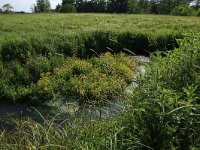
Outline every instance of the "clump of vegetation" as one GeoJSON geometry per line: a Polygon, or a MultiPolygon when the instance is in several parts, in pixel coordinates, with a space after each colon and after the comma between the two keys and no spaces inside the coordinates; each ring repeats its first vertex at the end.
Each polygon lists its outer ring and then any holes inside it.
{"type": "Polygon", "coordinates": [[[172,15],[183,16],[192,16],[193,15],[193,11],[194,11],[191,7],[187,6],[183,6],[185,5],[181,6],[178,6],[174,8],[173,9],[171,12],[172,15]]]}
{"type": "Polygon", "coordinates": [[[123,54],[120,54],[113,56],[109,53],[106,53],[99,58],[95,57],[91,59],[87,60],[81,60],[77,58],[67,58],[65,63],[60,67],[54,69],[53,73],[47,73],[42,75],[41,79],[37,83],[38,93],[44,100],[44,97],[50,98],[57,98],[61,96],[64,97],[75,96],[82,102],[91,103],[89,104],[96,105],[101,104],[107,101],[118,99],[123,93],[125,89],[132,80],[133,76],[133,69],[137,65],[128,57],[123,54]]]}
{"type": "Polygon", "coordinates": [[[82,103],[88,102],[89,103],[97,103],[99,104],[106,101],[116,99],[122,95],[126,86],[131,82],[133,75],[133,69],[136,68],[136,63],[124,54],[112,55],[110,53],[106,53],[106,54],[86,60],[82,60],[78,58],[74,57],[71,58],[69,57],[65,59],[63,56],[53,56],[48,58],[43,56],[30,58],[26,58],[25,64],[15,60],[4,64],[1,71],[1,81],[0,86],[1,96],[5,99],[15,101],[19,101],[27,99],[31,102],[44,101],[61,97],[76,96],[80,101],[82,103]]]}
{"type": "Polygon", "coordinates": [[[198,9],[197,14],[197,16],[200,16],[200,9],[198,9]]]}

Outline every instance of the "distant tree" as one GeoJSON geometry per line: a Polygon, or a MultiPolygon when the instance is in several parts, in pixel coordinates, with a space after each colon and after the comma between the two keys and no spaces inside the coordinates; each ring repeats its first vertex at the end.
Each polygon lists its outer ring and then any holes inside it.
{"type": "Polygon", "coordinates": [[[197,9],[197,11],[200,7],[200,0],[195,0],[195,9],[197,9]]]}
{"type": "Polygon", "coordinates": [[[74,4],[75,2],[75,0],[62,0],[62,5],[70,4],[74,4]]]}
{"type": "Polygon", "coordinates": [[[107,8],[109,13],[115,13],[116,11],[116,1],[114,0],[108,0],[108,4],[107,8]]]}
{"type": "Polygon", "coordinates": [[[140,9],[140,13],[149,13],[150,11],[150,4],[149,0],[139,0],[138,2],[138,6],[140,9]]]}
{"type": "Polygon", "coordinates": [[[170,14],[173,8],[174,8],[181,5],[187,5],[185,6],[189,5],[188,0],[160,0],[158,7],[158,9],[159,13],[164,14],[170,14]]]}
{"type": "Polygon", "coordinates": [[[60,11],[62,7],[62,5],[60,4],[58,4],[55,9],[56,12],[60,12],[60,11]]]}
{"type": "Polygon", "coordinates": [[[59,12],[66,13],[73,13],[77,12],[75,4],[75,0],[62,0],[62,4],[60,8],[59,12]]]}
{"type": "Polygon", "coordinates": [[[129,0],[128,3],[128,13],[131,13],[136,14],[140,12],[140,8],[138,6],[138,1],[136,0],[129,0]]]}
{"type": "Polygon", "coordinates": [[[34,10],[35,8],[34,12],[50,12],[51,10],[51,5],[49,0],[37,0],[36,3],[35,7],[34,10]]]}
{"type": "Polygon", "coordinates": [[[154,14],[158,14],[158,8],[159,0],[151,0],[150,3],[150,13],[154,14]]]}
{"type": "Polygon", "coordinates": [[[4,13],[10,13],[14,11],[12,11],[13,7],[8,3],[6,4],[4,4],[2,8],[4,13]]]}
{"type": "Polygon", "coordinates": [[[129,0],[128,3],[128,12],[131,13],[150,13],[150,8],[151,10],[150,3],[148,0],[129,0]]]}
{"type": "Polygon", "coordinates": [[[126,13],[128,10],[128,0],[109,0],[108,3],[108,9],[107,7],[108,11],[108,12],[113,13],[126,13]]]}
{"type": "Polygon", "coordinates": [[[191,7],[182,5],[181,5],[174,7],[171,12],[172,15],[183,16],[191,16],[193,11],[193,9],[191,7]]]}
{"type": "Polygon", "coordinates": [[[74,5],[70,4],[65,4],[64,6],[63,4],[59,12],[66,13],[76,13],[77,11],[76,12],[76,7],[74,5]]]}
{"type": "Polygon", "coordinates": [[[97,0],[96,5],[96,9],[95,7],[96,11],[97,12],[102,13],[107,11],[106,0],[97,0]]]}

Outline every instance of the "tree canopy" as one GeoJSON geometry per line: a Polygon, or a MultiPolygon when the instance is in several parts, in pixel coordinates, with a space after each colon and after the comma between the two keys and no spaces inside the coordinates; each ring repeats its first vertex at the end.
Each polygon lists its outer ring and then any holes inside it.
{"type": "Polygon", "coordinates": [[[10,5],[12,4],[6,3],[8,4],[4,4],[2,8],[4,13],[11,13],[13,9],[14,8],[10,5]]]}
{"type": "MultiPolygon", "coordinates": [[[[164,14],[170,14],[173,9],[178,6],[185,6],[189,7],[190,2],[192,2],[192,0],[89,0],[62,0],[62,3],[58,5],[56,11],[63,12],[90,12],[117,13],[138,13],[136,14],[145,13],[164,14]]],[[[200,0],[195,0],[199,2],[200,0]]]]}
{"type": "Polygon", "coordinates": [[[51,10],[51,5],[49,0],[37,0],[36,3],[35,8],[34,6],[34,11],[37,12],[50,12],[51,10]]]}

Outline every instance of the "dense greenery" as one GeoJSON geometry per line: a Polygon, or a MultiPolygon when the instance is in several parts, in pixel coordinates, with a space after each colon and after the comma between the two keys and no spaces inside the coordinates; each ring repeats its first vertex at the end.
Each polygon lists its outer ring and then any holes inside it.
{"type": "Polygon", "coordinates": [[[136,89],[133,92],[132,108],[126,116],[125,122],[128,124],[122,132],[122,140],[124,138],[131,141],[123,145],[123,148],[128,148],[135,145],[131,140],[136,141],[142,144],[141,147],[145,148],[147,146],[154,149],[192,149],[199,148],[200,137],[199,139],[200,130],[198,129],[200,119],[199,114],[200,110],[199,99],[200,95],[199,90],[199,65],[200,53],[199,49],[200,45],[199,38],[200,40],[200,34],[195,35],[188,35],[181,43],[181,47],[170,52],[165,53],[167,57],[162,57],[162,55],[158,53],[154,56],[151,57],[151,62],[146,67],[146,72],[138,80],[140,86],[136,89]]]}
{"type": "Polygon", "coordinates": [[[34,5],[34,10],[33,11],[38,13],[41,12],[50,12],[51,10],[51,5],[49,0],[37,0],[36,3],[35,7],[34,5]]]}
{"type": "Polygon", "coordinates": [[[36,122],[29,118],[9,119],[8,123],[14,130],[1,129],[0,134],[0,149],[107,149],[199,149],[200,138],[199,119],[200,108],[199,104],[200,62],[200,23],[198,17],[177,17],[167,16],[137,15],[75,14],[31,14],[29,15],[0,15],[0,61],[0,101],[5,100],[14,102],[25,101],[41,104],[46,101],[64,99],[64,103],[69,98],[93,106],[99,106],[108,102],[110,104],[113,100],[122,99],[125,104],[121,104],[120,113],[116,116],[105,118],[94,119],[90,116],[84,115],[77,117],[72,115],[66,120],[60,122],[57,118],[59,114],[51,119],[47,119],[38,112],[44,122],[36,122]],[[132,70],[138,66],[133,59],[120,51],[139,54],[150,54],[150,61],[145,66],[145,73],[136,78],[137,85],[130,95],[125,94],[125,90],[131,81],[134,74],[132,70]]]}
{"type": "Polygon", "coordinates": [[[17,101],[40,102],[50,99],[55,99],[62,95],[69,96],[66,92],[75,94],[82,101],[96,101],[104,102],[108,99],[114,99],[117,95],[113,93],[120,95],[124,88],[130,81],[130,77],[132,73],[129,69],[134,67],[126,64],[119,58],[119,64],[113,60],[112,56],[99,58],[108,60],[114,64],[106,69],[113,69],[114,73],[108,72],[103,72],[100,63],[105,61],[89,60],[92,56],[97,56],[107,51],[114,54],[120,52],[140,54],[147,54],[157,49],[163,51],[169,50],[178,47],[177,38],[183,38],[183,32],[190,32],[191,27],[194,32],[199,32],[199,25],[192,22],[200,22],[196,17],[189,20],[179,17],[176,19],[164,16],[157,18],[157,16],[107,15],[91,15],[83,14],[75,15],[47,14],[39,15],[14,15],[0,16],[1,20],[0,37],[0,74],[0,97],[3,99],[16,102],[17,101]],[[106,84],[115,80],[109,88],[113,88],[113,92],[107,89],[103,90],[99,84],[101,80],[106,84]],[[70,63],[66,64],[67,61],[73,62],[65,57],[73,57],[78,57],[82,59],[88,59],[87,61],[75,59],[74,69],[70,63]],[[77,66],[86,67],[87,72],[73,73],[77,66]],[[58,86],[56,82],[59,82],[58,76],[66,76],[64,84],[58,86]],[[63,67],[67,74],[62,75],[54,71],[62,69],[64,63],[67,66],[63,67]],[[45,82],[47,84],[46,79],[52,82],[44,87],[41,83],[45,82]],[[115,71],[117,66],[123,66],[121,70],[115,71]],[[80,27],[80,18],[84,20],[80,27]],[[165,25],[161,27],[160,23],[164,21],[165,25]],[[79,80],[86,81],[79,85],[79,80]],[[94,78],[95,74],[99,74],[98,78],[94,78]],[[85,75],[88,80],[82,80],[85,75]],[[99,86],[99,92],[94,90],[99,86]],[[151,21],[157,19],[157,23],[151,21]],[[150,30],[146,33],[146,27],[150,30]],[[138,23],[139,18],[142,23],[138,23]],[[182,26],[178,26],[178,24],[182,23],[182,26]],[[83,85],[88,83],[90,86],[83,85]],[[46,91],[41,89],[50,89],[46,91]],[[58,89],[64,89],[60,92],[58,89]],[[108,77],[112,76],[112,80],[108,77]],[[127,21],[132,20],[131,23],[127,21]],[[123,74],[127,74],[125,77],[123,74]]]}
{"type": "MultiPolygon", "coordinates": [[[[16,53],[9,54],[11,58],[17,53],[23,53],[22,49],[26,52],[32,54],[52,55],[56,53],[63,53],[66,55],[77,55],[80,57],[87,57],[90,55],[95,54],[88,49],[92,49],[99,53],[100,52],[107,51],[107,46],[116,52],[121,51],[125,48],[130,50],[137,54],[142,54],[150,52],[156,49],[163,50],[168,49],[172,49],[177,46],[176,38],[182,38],[183,32],[193,30],[190,32],[199,32],[199,18],[190,18],[190,19],[179,17],[175,19],[172,17],[162,16],[158,18],[157,16],[125,15],[88,14],[79,14],[78,16],[75,14],[66,15],[60,14],[30,14],[28,15],[12,15],[8,16],[0,15],[1,22],[0,33],[0,51],[3,51],[3,58],[10,51],[15,51],[16,53]],[[80,20],[85,20],[80,23],[80,20]],[[21,49],[20,51],[16,49],[21,49]]],[[[28,54],[22,54],[26,56],[28,54]]]]}
{"type": "MultiPolygon", "coordinates": [[[[186,15],[195,15],[196,10],[200,7],[199,2],[199,0],[194,1],[190,0],[139,0],[94,0],[90,1],[76,0],[62,0],[62,5],[59,4],[56,9],[57,12],[76,12],[76,11],[81,13],[86,12],[92,12],[103,13],[101,12],[108,13],[125,13],[146,14],[150,14],[148,13],[155,14],[168,14],[172,13],[173,9],[179,7],[184,7],[185,10],[192,9],[188,12],[183,14],[186,15]],[[191,7],[191,2],[193,2],[192,6],[191,7]]],[[[177,14],[175,15],[183,15],[181,14],[175,13],[177,14]]]]}
{"type": "MultiPolygon", "coordinates": [[[[1,76],[0,87],[0,93],[1,99],[12,101],[14,102],[23,100],[32,103],[39,103],[41,104],[46,101],[54,100],[54,101],[65,98],[67,99],[71,96],[72,97],[81,103],[88,103],[92,105],[99,105],[106,102],[106,101],[120,99],[120,95],[122,95],[125,89],[131,81],[133,74],[133,70],[136,66],[133,60],[129,60],[129,58],[121,54],[114,56],[108,53],[106,54],[99,57],[101,58],[94,58],[87,60],[81,60],[75,57],[69,58],[65,58],[61,56],[43,57],[44,56],[32,57],[28,58],[22,62],[15,60],[2,64],[0,72],[1,76]]],[[[20,57],[21,60],[24,59],[20,57]]]]}
{"type": "Polygon", "coordinates": [[[180,44],[180,48],[166,53],[164,58],[159,52],[151,56],[151,61],[146,66],[146,72],[137,79],[139,85],[133,92],[129,104],[122,114],[117,117],[112,118],[102,121],[92,120],[86,117],[76,118],[73,117],[60,124],[55,124],[56,115],[50,122],[41,116],[44,120],[44,123],[40,124],[28,119],[26,120],[21,119],[19,120],[11,119],[10,123],[16,126],[15,130],[12,132],[2,132],[0,138],[1,147],[9,149],[30,149],[28,148],[37,149],[108,149],[199,149],[200,138],[199,137],[200,132],[199,125],[200,118],[199,114],[200,110],[199,99],[200,94],[199,91],[200,43],[200,34],[194,35],[187,35],[185,39],[180,44]]]}

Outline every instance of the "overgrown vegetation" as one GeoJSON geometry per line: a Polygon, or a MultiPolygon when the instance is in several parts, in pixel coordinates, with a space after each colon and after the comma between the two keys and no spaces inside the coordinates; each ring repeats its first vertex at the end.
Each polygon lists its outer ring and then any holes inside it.
{"type": "Polygon", "coordinates": [[[113,56],[107,52],[105,55],[101,55],[100,58],[94,57],[92,59],[84,60],[75,57],[69,58],[71,57],[65,58],[62,56],[56,56],[47,58],[42,56],[29,58],[25,56],[26,60],[20,59],[22,62],[16,60],[12,60],[12,61],[1,66],[1,74],[0,91],[2,99],[4,99],[15,102],[24,100],[33,103],[42,103],[46,101],[55,100],[59,98],[66,98],[66,99],[70,96],[76,97],[80,103],[89,103],[93,105],[99,105],[109,100],[113,100],[119,98],[120,95],[123,94],[124,90],[128,85],[131,81],[133,76],[133,69],[136,68],[136,63],[127,56],[120,54],[113,56]]]}
{"type": "Polygon", "coordinates": [[[0,99],[14,102],[25,101],[41,104],[50,100],[66,99],[72,96],[81,103],[86,103],[92,106],[98,106],[117,99],[123,98],[124,91],[131,81],[134,74],[133,69],[138,65],[126,54],[120,53],[120,51],[139,54],[150,54],[150,62],[146,64],[145,73],[138,76],[136,81],[138,85],[133,91],[131,95],[125,97],[125,105],[121,105],[121,111],[117,116],[106,118],[93,119],[89,116],[84,115],[77,117],[72,115],[66,120],[60,121],[56,119],[59,114],[51,119],[47,119],[38,112],[44,121],[38,123],[29,118],[9,119],[8,124],[12,126],[13,130],[1,129],[0,134],[0,149],[160,149],[199,149],[200,145],[199,112],[199,84],[200,50],[199,19],[194,17],[188,18],[183,17],[130,15],[104,15],[81,14],[77,15],[50,14],[36,15],[14,15],[0,16],[2,20],[0,28],[0,99]],[[84,19],[80,27],[80,18],[84,19]]]}
{"type": "Polygon", "coordinates": [[[187,16],[196,15],[197,10],[200,6],[200,1],[198,0],[166,0],[122,0],[94,0],[90,1],[76,0],[62,0],[62,4],[58,4],[55,10],[55,11],[60,12],[64,12],[71,13],[76,12],[83,13],[87,12],[94,13],[125,13],[144,14],[166,14],[181,15],[187,16]]]}
{"type": "Polygon", "coordinates": [[[122,139],[130,141],[122,146],[125,149],[135,145],[132,141],[137,141],[142,144],[141,147],[144,148],[147,146],[153,149],[199,149],[199,144],[200,140],[199,135],[200,131],[198,127],[200,119],[199,114],[200,110],[199,99],[200,95],[199,90],[199,50],[200,44],[199,40],[200,36],[199,35],[188,36],[181,43],[180,49],[176,49],[173,51],[165,53],[167,57],[163,57],[159,54],[151,57],[151,62],[146,67],[146,73],[139,78],[139,87],[133,91],[132,108],[127,113],[124,121],[128,124],[121,133],[122,139]]]}
{"type": "Polygon", "coordinates": [[[151,61],[146,66],[146,73],[138,77],[139,86],[134,90],[130,99],[128,107],[119,116],[102,121],[92,120],[86,117],[80,118],[72,118],[67,120],[61,124],[54,123],[55,119],[49,121],[44,119],[44,124],[40,124],[30,120],[12,120],[16,126],[16,129],[12,132],[2,132],[0,137],[1,147],[10,149],[19,148],[29,149],[28,148],[38,149],[42,148],[47,149],[199,149],[200,138],[199,137],[200,132],[199,125],[200,118],[199,117],[200,108],[199,101],[199,82],[200,42],[200,35],[187,35],[185,39],[181,43],[180,48],[170,52],[165,53],[165,58],[159,53],[151,56],[151,61]]]}
{"type": "MultiPolygon", "coordinates": [[[[63,57],[78,57],[82,59],[87,59],[109,51],[113,54],[119,53],[121,51],[126,53],[145,54],[149,55],[149,53],[156,49],[163,51],[169,50],[178,47],[177,38],[183,38],[183,34],[180,32],[185,28],[189,28],[192,26],[194,32],[199,30],[198,26],[191,24],[182,28],[176,26],[176,21],[172,22],[171,18],[166,19],[164,16],[159,22],[165,21],[167,26],[160,28],[158,24],[150,21],[156,18],[156,16],[151,16],[151,18],[143,16],[143,25],[136,24],[135,20],[138,20],[140,16],[122,15],[123,16],[111,15],[95,15],[79,14],[79,16],[73,15],[45,14],[39,15],[16,15],[0,16],[3,21],[1,22],[0,55],[1,69],[0,98],[9,101],[31,101],[35,102],[32,97],[42,100],[50,98],[47,95],[54,99],[55,93],[59,93],[54,89],[42,98],[38,95],[36,83],[47,72],[53,73],[55,69],[63,66],[67,60],[63,57]],[[157,30],[153,27],[149,28],[149,32],[145,32],[146,28],[150,23],[154,23],[151,25],[157,25],[157,30]],[[84,23],[80,26],[80,18],[85,19],[84,23]],[[125,24],[129,20],[133,20],[131,24],[125,24]],[[100,27],[96,22],[102,22],[100,27]],[[55,23],[59,20],[59,25],[55,23]],[[173,29],[168,29],[169,25],[173,29]],[[32,21],[36,19],[39,21],[32,21]],[[15,26],[12,24],[18,24],[15,26]]],[[[113,98],[112,93],[120,93],[118,89],[123,89],[129,79],[125,76],[121,76],[121,79],[117,80],[120,72],[115,71],[116,74],[111,74],[113,78],[112,80],[116,79],[113,91],[105,90],[106,96],[102,93],[94,94],[93,88],[100,85],[87,86],[87,92],[81,95],[82,90],[78,89],[68,90],[70,92],[78,94],[78,97],[84,97],[84,99],[102,99],[113,98]],[[104,96],[101,98],[97,95],[104,96]]],[[[104,78],[105,73],[100,71],[101,67],[97,66],[95,71],[87,73],[88,77],[87,78],[93,83],[95,74],[99,74],[104,75],[99,77],[97,81],[101,79],[106,82],[112,82],[108,79],[104,78]]],[[[82,80],[80,76],[74,78],[74,80],[82,80]]],[[[49,79],[54,80],[54,75],[50,75],[49,79]]],[[[89,62],[94,66],[98,64],[96,60],[95,63],[89,62]]],[[[119,62],[118,66],[123,65],[123,62],[119,62]]],[[[185,18],[180,18],[183,23],[185,18]]],[[[124,73],[128,70],[124,67],[124,73]]],[[[105,75],[110,75],[107,71],[105,75]]],[[[127,75],[129,77],[130,70],[127,75]]],[[[69,74],[70,76],[75,74],[69,74]]]]}
{"type": "MultiPolygon", "coordinates": [[[[123,51],[124,48],[128,49],[137,54],[148,54],[154,50],[158,49],[161,50],[168,50],[178,46],[176,40],[176,39],[183,38],[183,32],[199,32],[199,18],[193,18],[175,17],[163,16],[157,17],[158,16],[134,15],[118,15],[96,14],[71,14],[67,15],[61,14],[36,14],[22,15],[0,15],[1,22],[0,33],[0,51],[3,56],[1,57],[9,57],[6,55],[13,55],[11,57],[19,53],[26,56],[29,55],[39,54],[46,55],[53,55],[56,53],[63,53],[68,56],[88,57],[94,54],[90,49],[92,49],[99,53],[107,51],[109,47],[111,49],[115,52],[123,51]],[[9,54],[10,50],[16,53],[9,54]],[[80,20],[85,20],[80,23],[80,20]],[[28,53],[30,54],[23,54],[28,53]]],[[[22,57],[21,55],[16,57],[22,57]]]]}

